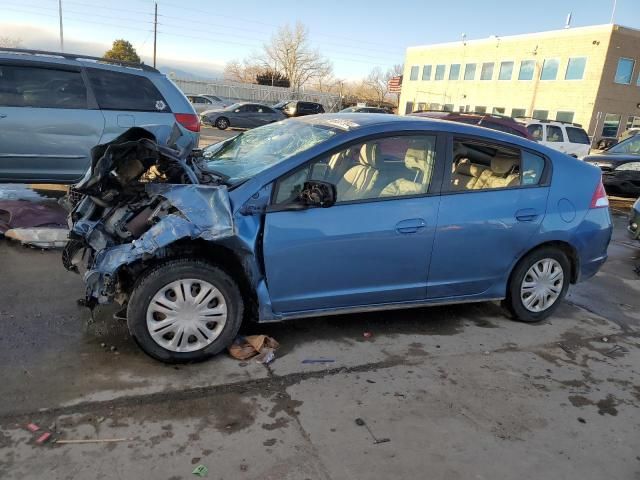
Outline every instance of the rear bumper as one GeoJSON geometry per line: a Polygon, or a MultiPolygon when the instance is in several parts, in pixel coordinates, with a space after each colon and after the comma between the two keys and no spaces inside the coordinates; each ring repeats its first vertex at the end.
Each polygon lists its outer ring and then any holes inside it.
{"type": "Polygon", "coordinates": [[[579,259],[579,266],[576,282],[584,281],[595,275],[607,259],[607,250],[612,236],[613,228],[609,211],[607,208],[599,208],[589,210],[581,224],[575,232],[573,237],[579,259]]]}

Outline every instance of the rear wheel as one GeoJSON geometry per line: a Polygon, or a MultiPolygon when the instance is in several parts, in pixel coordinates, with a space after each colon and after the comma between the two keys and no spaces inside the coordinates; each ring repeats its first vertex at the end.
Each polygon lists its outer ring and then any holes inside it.
{"type": "Polygon", "coordinates": [[[127,320],[130,333],[145,353],[158,360],[170,363],[201,361],[215,355],[231,344],[240,327],[243,311],[243,302],[238,286],[228,274],[213,265],[198,260],[185,259],[166,262],[150,271],[139,280],[131,295],[127,311],[127,320]]]}
{"type": "Polygon", "coordinates": [[[216,124],[215,122],[216,127],[220,129],[220,130],[224,130],[230,126],[230,123],[228,119],[224,117],[220,117],[222,118],[217,119],[216,124]]]}
{"type": "Polygon", "coordinates": [[[519,262],[512,274],[504,304],[516,320],[527,322],[535,322],[545,319],[553,313],[567,292],[570,280],[570,264],[568,258],[561,250],[550,247],[545,247],[530,253],[519,262]]]}

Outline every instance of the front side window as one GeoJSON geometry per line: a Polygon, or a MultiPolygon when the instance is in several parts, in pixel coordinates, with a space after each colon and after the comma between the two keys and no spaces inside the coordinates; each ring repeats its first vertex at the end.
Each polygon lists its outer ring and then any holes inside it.
{"type": "Polygon", "coordinates": [[[604,120],[602,131],[602,137],[617,137],[617,135],[621,119],[621,115],[615,114],[606,114],[604,120]]]}
{"type": "Polygon", "coordinates": [[[457,80],[459,79],[460,71],[460,64],[452,64],[450,67],[449,76],[449,80],[457,80]]]}
{"type": "Polygon", "coordinates": [[[410,80],[414,81],[418,79],[419,67],[420,66],[412,66],[410,72],[410,80]]]}
{"type": "Polygon", "coordinates": [[[87,109],[87,93],[80,71],[75,71],[12,65],[1,65],[0,70],[0,106],[46,108],[79,109],[87,109]]]}
{"type": "Polygon", "coordinates": [[[520,68],[518,78],[518,80],[532,80],[534,75],[535,65],[535,60],[525,60],[520,62],[520,68]]]}
{"type": "Polygon", "coordinates": [[[640,171],[640,162],[630,162],[623,164],[615,168],[616,171],[640,171]]]}
{"type": "Polygon", "coordinates": [[[435,159],[436,136],[430,135],[408,135],[373,139],[347,147],[312,162],[286,175],[277,182],[274,197],[274,204],[288,204],[296,201],[306,181],[317,180],[329,182],[336,186],[337,202],[344,202],[380,199],[426,194],[430,185],[435,159]]]}
{"type": "Polygon", "coordinates": [[[474,63],[471,64],[466,64],[465,67],[464,76],[464,80],[475,80],[476,64],[474,63]]]}
{"type": "Polygon", "coordinates": [[[511,117],[516,118],[521,117],[525,117],[526,115],[526,109],[522,108],[513,108],[511,111],[511,117]]]}
{"type": "Polygon", "coordinates": [[[591,143],[589,138],[587,134],[583,129],[575,127],[571,127],[567,126],[566,131],[569,141],[569,142],[589,145],[591,143]]]}
{"type": "Polygon", "coordinates": [[[534,140],[539,141],[541,141],[543,137],[543,130],[542,125],[538,124],[531,124],[526,127],[528,129],[527,130],[534,140]]]}
{"type": "Polygon", "coordinates": [[[434,80],[443,80],[445,77],[445,73],[446,65],[442,64],[436,66],[435,75],[434,80]]]}
{"type": "Polygon", "coordinates": [[[533,110],[532,115],[533,119],[544,120],[548,119],[549,110],[533,110]]]}
{"type": "Polygon", "coordinates": [[[472,191],[510,188],[525,185],[534,185],[540,182],[544,168],[544,159],[535,154],[515,148],[487,142],[483,142],[461,138],[455,138],[453,144],[453,160],[450,187],[449,191],[472,191]]]}
{"type": "Polygon", "coordinates": [[[494,63],[483,63],[482,66],[480,80],[491,80],[493,75],[494,63]]]}
{"type": "Polygon", "coordinates": [[[211,145],[203,150],[204,165],[205,169],[220,175],[231,184],[239,183],[299,153],[307,150],[334,137],[343,133],[342,129],[329,124],[319,123],[296,122],[284,125],[280,122],[253,129],[242,133],[225,141],[211,145]]]}
{"type": "Polygon", "coordinates": [[[500,66],[499,76],[498,79],[501,80],[511,80],[514,64],[514,62],[510,61],[506,61],[508,62],[502,62],[500,66]]]}
{"type": "Polygon", "coordinates": [[[97,101],[101,109],[108,110],[161,112],[170,112],[170,108],[163,96],[148,78],[142,76],[100,69],[88,68],[86,70],[97,101]]]}
{"type": "Polygon", "coordinates": [[[635,63],[633,59],[623,57],[618,60],[617,68],[615,73],[614,82],[620,84],[630,84],[632,79],[635,63]]]}
{"type": "Polygon", "coordinates": [[[556,120],[559,121],[570,123],[572,123],[574,118],[574,112],[564,111],[558,111],[556,114],[556,120]]]}
{"type": "Polygon", "coordinates": [[[636,135],[625,140],[615,145],[606,151],[613,153],[628,154],[640,154],[640,135],[636,135]]]}
{"type": "Polygon", "coordinates": [[[546,140],[549,142],[564,142],[563,133],[562,135],[562,130],[559,126],[547,125],[546,130],[547,135],[546,140]]]}
{"type": "Polygon", "coordinates": [[[423,66],[422,79],[423,81],[427,81],[431,79],[432,66],[430,65],[425,65],[423,66]]]}
{"type": "Polygon", "coordinates": [[[557,74],[559,65],[559,59],[545,59],[543,65],[540,77],[540,80],[554,80],[557,78],[557,74]]]}
{"type": "Polygon", "coordinates": [[[565,80],[581,80],[583,79],[586,63],[586,57],[578,57],[574,58],[570,58],[568,62],[567,67],[565,74],[565,80]]]}

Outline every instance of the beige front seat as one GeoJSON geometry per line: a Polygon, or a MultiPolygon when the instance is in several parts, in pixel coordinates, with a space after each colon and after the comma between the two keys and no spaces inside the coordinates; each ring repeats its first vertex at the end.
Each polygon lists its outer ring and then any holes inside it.
{"type": "Polygon", "coordinates": [[[379,173],[376,168],[376,164],[378,152],[378,145],[375,143],[368,143],[361,146],[358,157],[357,164],[347,170],[342,178],[338,183],[336,187],[338,201],[343,201],[356,200],[370,197],[379,173]]]}
{"type": "Polygon", "coordinates": [[[397,179],[387,185],[380,193],[380,197],[422,194],[427,192],[433,169],[434,153],[434,149],[430,142],[418,141],[411,144],[405,154],[405,167],[411,171],[414,176],[413,180],[402,178],[397,179]]]}

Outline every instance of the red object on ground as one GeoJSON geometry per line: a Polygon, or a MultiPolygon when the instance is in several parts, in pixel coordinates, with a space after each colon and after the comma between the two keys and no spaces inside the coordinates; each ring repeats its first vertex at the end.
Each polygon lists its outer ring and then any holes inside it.
{"type": "Polygon", "coordinates": [[[26,427],[29,431],[34,432],[38,431],[39,429],[39,428],[36,424],[32,423],[28,423],[26,427]]]}
{"type": "Polygon", "coordinates": [[[374,335],[370,332],[364,332],[363,335],[364,338],[370,338],[374,335]]]}
{"type": "Polygon", "coordinates": [[[36,439],[36,443],[40,444],[44,443],[51,437],[51,433],[47,432],[45,432],[36,439]]]}

